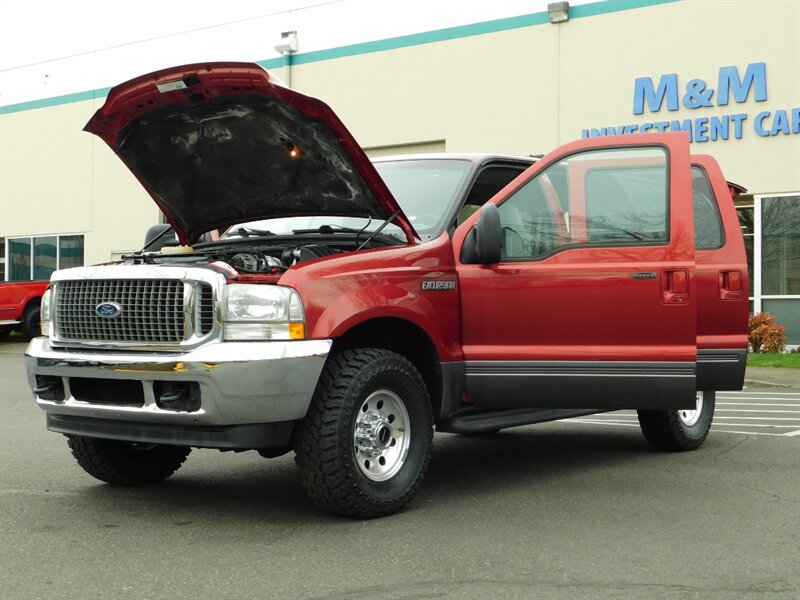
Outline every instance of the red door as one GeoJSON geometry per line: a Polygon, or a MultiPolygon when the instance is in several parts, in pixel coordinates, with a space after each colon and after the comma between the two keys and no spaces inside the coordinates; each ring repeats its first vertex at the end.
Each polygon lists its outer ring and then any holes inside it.
{"type": "Polygon", "coordinates": [[[689,146],[686,134],[671,133],[586,139],[563,146],[538,162],[490,201],[498,206],[503,241],[500,261],[493,264],[467,264],[460,260],[462,245],[481,213],[474,215],[455,231],[454,242],[462,305],[462,332],[468,400],[477,408],[678,408],[695,406],[696,317],[695,262],[689,146]]]}
{"type": "Polygon", "coordinates": [[[692,160],[692,176],[696,253],[696,285],[698,302],[697,343],[698,348],[697,383],[698,390],[740,390],[743,384],[746,363],[747,335],[747,321],[749,309],[749,287],[745,248],[735,207],[724,177],[715,159],[706,155],[693,155],[692,160]]]}

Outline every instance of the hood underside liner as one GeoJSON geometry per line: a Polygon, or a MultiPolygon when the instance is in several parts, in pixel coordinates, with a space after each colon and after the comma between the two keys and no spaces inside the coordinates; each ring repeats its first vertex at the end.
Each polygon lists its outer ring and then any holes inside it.
{"type": "Polygon", "coordinates": [[[206,231],[244,221],[297,215],[333,215],[384,218],[389,216],[378,203],[331,130],[319,121],[310,119],[294,109],[269,97],[248,96],[198,104],[166,107],[146,114],[128,124],[120,133],[117,153],[190,241],[206,231]]]}

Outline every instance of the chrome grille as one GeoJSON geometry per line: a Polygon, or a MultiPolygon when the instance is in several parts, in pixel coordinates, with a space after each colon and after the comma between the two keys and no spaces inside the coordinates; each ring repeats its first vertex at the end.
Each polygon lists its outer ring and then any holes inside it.
{"type": "Polygon", "coordinates": [[[211,332],[213,328],[214,320],[213,288],[209,284],[201,283],[197,287],[197,295],[198,317],[197,331],[198,335],[205,335],[211,332]]]}
{"type": "Polygon", "coordinates": [[[55,326],[56,336],[63,340],[133,343],[178,344],[185,339],[184,304],[184,281],[168,279],[114,279],[110,280],[94,280],[62,281],[57,284],[55,307],[55,326]],[[112,317],[104,317],[97,314],[96,307],[103,303],[113,303],[120,307],[119,313],[112,317]]]}

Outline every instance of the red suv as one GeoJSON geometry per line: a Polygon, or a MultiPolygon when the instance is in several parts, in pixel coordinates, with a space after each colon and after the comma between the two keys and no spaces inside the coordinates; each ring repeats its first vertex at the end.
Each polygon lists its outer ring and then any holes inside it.
{"type": "Polygon", "coordinates": [[[687,451],[703,444],[714,412],[714,391],[742,387],[748,302],[744,246],[725,181],[713,158],[690,156],[688,136],[678,133],[592,138],[568,144],[539,159],[470,155],[401,157],[372,164],[327,104],[286,88],[255,64],[221,63],[176,67],[116,86],[85,129],[101,137],[133,172],[167,216],[181,244],[133,254],[118,264],[57,271],[42,304],[43,336],[32,341],[27,351],[28,378],[49,429],[66,434],[77,462],[93,476],[112,484],[137,485],[170,477],[194,447],[257,451],[268,458],[294,449],[306,489],[317,504],[340,514],[371,518],[397,511],[412,498],[428,467],[433,430],[474,433],[616,409],[638,409],[645,437],[658,448],[687,451]]]}

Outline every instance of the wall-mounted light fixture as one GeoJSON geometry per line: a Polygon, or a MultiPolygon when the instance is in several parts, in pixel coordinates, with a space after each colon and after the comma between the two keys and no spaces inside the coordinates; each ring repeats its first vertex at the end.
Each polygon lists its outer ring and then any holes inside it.
{"type": "Polygon", "coordinates": [[[281,33],[280,42],[274,46],[275,51],[279,53],[283,56],[283,70],[282,74],[283,82],[287,87],[292,87],[292,55],[296,52],[298,47],[296,31],[287,31],[281,33]]]}
{"type": "Polygon", "coordinates": [[[555,24],[565,22],[569,20],[569,1],[561,1],[559,2],[549,3],[547,6],[550,23],[555,24]]]}
{"type": "Polygon", "coordinates": [[[281,32],[281,37],[279,43],[274,46],[275,51],[281,54],[290,54],[297,51],[297,32],[294,31],[281,32]]]}

